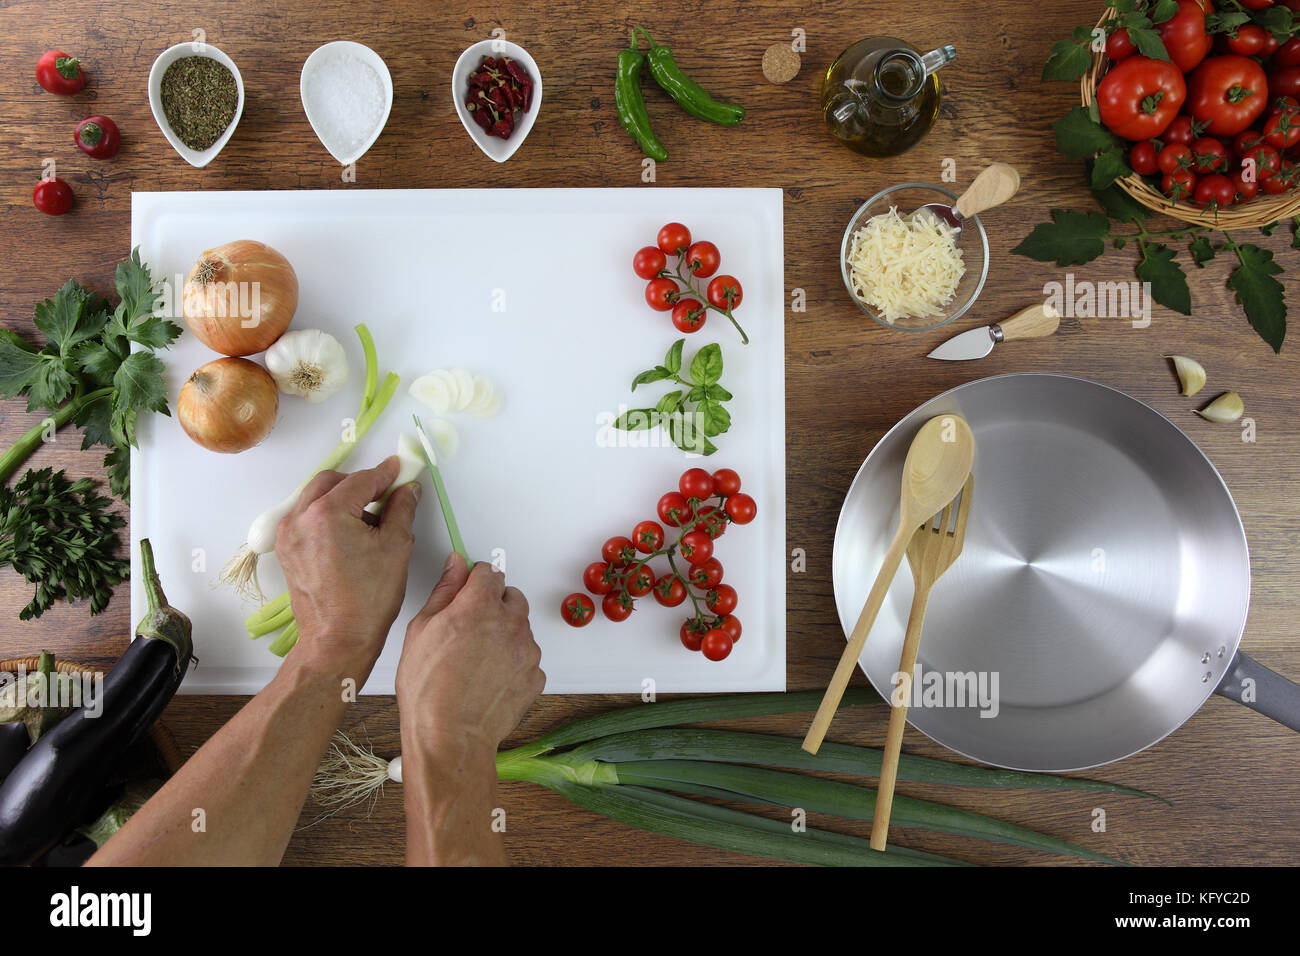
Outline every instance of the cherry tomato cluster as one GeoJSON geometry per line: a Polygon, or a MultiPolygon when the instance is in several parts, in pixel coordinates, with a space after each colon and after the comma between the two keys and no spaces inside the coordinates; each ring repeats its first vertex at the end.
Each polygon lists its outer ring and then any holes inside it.
{"type": "MultiPolygon", "coordinates": [[[[735,588],[723,582],[723,566],[714,555],[714,544],[730,524],[744,525],[752,521],[758,512],[753,497],[741,492],[741,480],[736,471],[724,468],[711,473],[697,466],[682,473],[677,489],[662,495],[657,506],[658,520],[644,520],[635,525],[630,536],[611,536],[601,548],[601,560],[589,564],[582,575],[585,589],[600,598],[603,615],[614,622],[626,620],[634,609],[636,599],[651,594],[659,605],[676,608],[690,598],[693,613],[679,628],[681,644],[715,662],[726,658],[741,635],[741,624],[733,613],[738,600],[735,588]],[[666,557],[669,569],[658,574],[649,567],[650,560],[666,557]],[[665,536],[665,526],[676,531],[675,540],[665,536]]],[[[583,627],[594,618],[595,605],[587,593],[576,592],[564,598],[560,614],[571,626],[583,627]]]]}
{"type": "MultiPolygon", "coordinates": [[[[1126,27],[1115,28],[1106,41],[1106,52],[1113,64],[1097,88],[1097,103],[1101,120],[1115,134],[1132,141],[1127,160],[1134,172],[1149,178],[1167,197],[1212,209],[1248,202],[1261,192],[1274,195],[1291,191],[1300,180],[1300,38],[1280,39],[1262,24],[1268,21],[1206,26],[1207,6],[1192,0],[1177,0],[1177,14],[1156,26],[1170,59],[1166,61],[1140,55],[1126,27]]],[[[1245,11],[1258,11],[1274,5],[1274,0],[1240,0],[1245,11]]],[[[1294,0],[1284,0],[1285,7],[1300,7],[1294,0]]]]}
{"type": "MultiPolygon", "coordinates": [[[[85,87],[85,76],[78,58],[70,57],[58,50],[48,50],[39,58],[35,77],[42,88],[57,95],[71,95],[79,92],[85,87]]],[[[106,116],[96,114],[83,119],[74,129],[74,143],[87,155],[96,159],[110,159],[119,151],[121,141],[120,132],[116,124],[106,116]]],[[[38,210],[50,215],[60,215],[68,211],[74,203],[74,192],[65,180],[57,177],[49,177],[41,180],[33,190],[33,203],[38,210]]]]}
{"type": "Polygon", "coordinates": [[[733,275],[717,274],[721,262],[719,249],[708,240],[693,241],[689,229],[681,223],[671,222],[659,229],[656,245],[641,248],[633,257],[633,270],[637,276],[648,281],[644,299],[653,310],[670,313],[674,326],[683,333],[693,333],[702,328],[710,310],[727,316],[747,343],[747,336],[732,313],[743,299],[743,287],[733,275]],[[710,279],[703,293],[699,291],[698,280],[710,279]],[[672,272],[667,269],[669,256],[677,261],[672,272]]]}

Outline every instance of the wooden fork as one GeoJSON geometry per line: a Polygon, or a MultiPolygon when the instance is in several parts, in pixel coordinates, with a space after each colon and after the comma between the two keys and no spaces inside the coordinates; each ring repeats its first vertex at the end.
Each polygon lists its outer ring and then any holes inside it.
{"type": "Polygon", "coordinates": [[[914,594],[898,671],[906,677],[892,696],[903,696],[901,701],[892,700],[885,752],[881,765],[870,839],[871,848],[882,851],[886,848],[888,827],[911,686],[929,594],[937,580],[955,561],[962,550],[973,494],[973,478],[968,477],[959,495],[940,512],[937,524],[930,520],[915,531],[905,552],[914,578],[914,594]],[[954,509],[956,513],[955,525],[951,531],[954,509]]]}

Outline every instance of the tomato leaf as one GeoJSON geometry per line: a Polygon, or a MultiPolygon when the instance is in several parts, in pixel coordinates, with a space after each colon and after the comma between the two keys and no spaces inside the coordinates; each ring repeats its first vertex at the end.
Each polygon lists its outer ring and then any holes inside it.
{"type": "Polygon", "coordinates": [[[1255,330],[1276,352],[1280,352],[1286,330],[1286,309],[1283,286],[1274,276],[1282,272],[1283,268],[1273,261],[1273,253],[1252,244],[1243,244],[1235,247],[1241,265],[1231,273],[1227,285],[1235,292],[1255,330]]]}
{"type": "Polygon", "coordinates": [[[1177,0],[1157,0],[1151,12],[1150,18],[1153,23],[1163,23],[1173,18],[1178,13],[1178,7],[1177,0]]]}
{"type": "Polygon", "coordinates": [[[1118,146],[1112,146],[1099,154],[1092,165],[1090,179],[1090,186],[1095,191],[1104,189],[1111,186],[1117,179],[1131,175],[1133,171],[1127,161],[1125,150],[1118,146]]]}
{"type": "Polygon", "coordinates": [[[1063,39],[1054,44],[1050,55],[1043,69],[1041,81],[1056,80],[1070,82],[1077,80],[1086,72],[1091,63],[1091,31],[1083,27],[1075,27],[1072,39],[1063,39]]]}
{"type": "Polygon", "coordinates": [[[1208,238],[1204,235],[1195,237],[1189,247],[1190,253],[1195,264],[1200,268],[1204,268],[1204,263],[1213,259],[1216,253],[1208,238]]]}
{"type": "Polygon", "coordinates": [[[1109,235],[1109,221],[1105,215],[1096,212],[1086,213],[1060,209],[1051,211],[1053,223],[1040,223],[1012,252],[1040,261],[1054,262],[1058,265],[1083,264],[1096,258],[1104,252],[1104,241],[1109,235]]]}
{"type": "Polygon", "coordinates": [[[1073,108],[1053,125],[1058,150],[1064,155],[1073,159],[1087,159],[1101,151],[1116,145],[1116,138],[1089,115],[1089,111],[1082,106],[1073,108]]]}
{"type": "Polygon", "coordinates": [[[1282,43],[1291,37],[1294,19],[1291,10],[1281,5],[1275,5],[1256,11],[1253,17],[1254,22],[1268,31],[1282,43]]]}
{"type": "Polygon", "coordinates": [[[1151,210],[1136,200],[1115,183],[1104,188],[1092,190],[1094,197],[1103,210],[1112,218],[1121,221],[1138,222],[1151,216],[1151,210]]]}
{"type": "Polygon", "coordinates": [[[1300,216],[1298,216],[1293,219],[1294,226],[1292,238],[1291,247],[1296,249],[1300,249],[1300,216]]]}
{"type": "Polygon", "coordinates": [[[1210,34],[1227,33],[1235,36],[1238,27],[1250,22],[1250,15],[1241,11],[1226,12],[1206,14],[1205,23],[1206,32],[1210,34]]]}
{"type": "Polygon", "coordinates": [[[1271,236],[1276,232],[1279,226],[1279,221],[1276,220],[1263,226],[1259,230],[1264,236],[1271,236]]]}
{"type": "MultiPolygon", "coordinates": [[[[1137,48],[1139,54],[1157,60],[1169,61],[1170,57],[1159,33],[1149,26],[1137,26],[1129,25],[1128,32],[1130,37],[1137,48]]],[[[1147,20],[1147,25],[1152,21],[1147,20]]]]}
{"type": "Polygon", "coordinates": [[[1140,243],[1143,256],[1136,268],[1138,278],[1150,284],[1150,294],[1156,302],[1184,315],[1190,315],[1191,307],[1190,292],[1185,274],[1180,266],[1174,260],[1174,251],[1168,246],[1158,243],[1140,243]]]}

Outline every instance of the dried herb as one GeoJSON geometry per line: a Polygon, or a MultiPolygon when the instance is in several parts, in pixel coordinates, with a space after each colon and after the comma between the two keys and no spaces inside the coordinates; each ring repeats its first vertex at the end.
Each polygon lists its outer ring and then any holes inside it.
{"type": "Polygon", "coordinates": [[[191,56],[178,59],[168,66],[162,78],[160,91],[162,105],[168,124],[182,142],[191,149],[202,151],[211,147],[233,121],[238,102],[238,90],[233,74],[222,64],[206,56],[191,56]]]}

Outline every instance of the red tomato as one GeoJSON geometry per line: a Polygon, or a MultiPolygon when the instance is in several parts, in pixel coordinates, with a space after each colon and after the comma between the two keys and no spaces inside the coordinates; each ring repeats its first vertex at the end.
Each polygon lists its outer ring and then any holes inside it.
{"type": "Polygon", "coordinates": [[[741,303],[743,296],[743,290],[738,280],[729,275],[720,275],[711,280],[705,292],[709,301],[715,307],[729,312],[741,303]]]}
{"type": "Polygon", "coordinates": [[[1279,47],[1279,41],[1271,32],[1265,31],[1265,42],[1264,47],[1260,55],[1263,57],[1268,57],[1274,54],[1279,47]]]}
{"type": "Polygon", "coordinates": [[[710,557],[708,560],[691,568],[689,574],[690,582],[700,588],[708,590],[716,587],[723,579],[723,566],[716,558],[710,557]]]}
{"type": "Polygon", "coordinates": [[[71,58],[61,51],[51,50],[45,52],[38,61],[36,69],[36,77],[40,85],[49,92],[61,95],[67,95],[79,92],[85,86],[85,77],[80,67],[78,58],[71,58]]]}
{"type": "Polygon", "coordinates": [[[1106,55],[1113,61],[1117,62],[1126,58],[1137,52],[1137,48],[1130,37],[1127,29],[1121,28],[1113,31],[1107,39],[1105,46],[1106,55]]]}
{"type": "Polygon", "coordinates": [[[581,627],[589,623],[594,615],[594,605],[592,601],[587,595],[575,592],[564,598],[561,605],[561,613],[564,621],[574,627],[581,627]]]}
{"type": "Polygon", "coordinates": [[[705,634],[701,641],[701,651],[706,658],[712,661],[719,661],[724,659],[731,653],[733,642],[729,634],[721,629],[712,629],[705,634]]]}
{"type": "Polygon", "coordinates": [[[687,252],[685,261],[688,270],[699,278],[706,278],[713,275],[720,266],[720,254],[716,245],[708,241],[697,241],[690,246],[687,252]]]}
{"type": "Polygon", "coordinates": [[[81,121],[75,129],[74,138],[77,146],[90,157],[98,159],[108,159],[117,154],[121,141],[120,132],[115,122],[103,115],[93,115],[81,121]]]}
{"type": "Polygon", "coordinates": [[[692,530],[683,536],[680,543],[682,557],[692,566],[700,565],[704,563],[711,557],[713,549],[713,540],[705,533],[692,530]]]}
{"type": "Polygon", "coordinates": [[[603,560],[613,567],[618,568],[624,567],[636,559],[636,552],[630,539],[623,536],[615,536],[608,539],[602,547],[601,552],[603,560]]]}
{"type": "Polygon", "coordinates": [[[1274,5],[1275,0],[1237,0],[1241,6],[1248,10],[1261,10],[1274,5]]]}
{"type": "Polygon", "coordinates": [[[677,222],[671,222],[661,228],[657,237],[657,245],[660,250],[667,255],[681,255],[685,253],[691,244],[691,234],[685,225],[677,222]]]}
{"type": "Polygon", "coordinates": [[[33,190],[33,203],[38,210],[50,215],[60,215],[68,211],[73,205],[74,195],[70,186],[60,178],[54,178],[40,181],[33,190]]]}
{"type": "Polygon", "coordinates": [[[1287,110],[1300,110],[1300,103],[1294,97],[1288,96],[1277,96],[1271,98],[1264,114],[1265,117],[1270,117],[1287,110]]]}
{"type": "Polygon", "coordinates": [[[633,531],[632,539],[635,549],[643,553],[649,554],[662,548],[664,537],[663,529],[657,522],[647,520],[637,523],[633,531]]]}
{"type": "Polygon", "coordinates": [[[1272,195],[1280,194],[1291,190],[1295,184],[1297,173],[1297,167],[1290,160],[1283,160],[1277,174],[1261,181],[1260,186],[1265,193],[1272,195]]]}
{"type": "Polygon", "coordinates": [[[1260,142],[1260,134],[1259,130],[1249,129],[1238,134],[1233,138],[1231,148],[1234,155],[1239,158],[1260,142]]]}
{"type": "Polygon", "coordinates": [[[713,476],[716,492],[721,495],[731,495],[737,493],[741,487],[741,479],[737,472],[731,469],[724,468],[714,471],[713,476]]]}
{"type": "Polygon", "coordinates": [[[583,577],[584,587],[593,594],[601,595],[609,593],[613,589],[615,584],[613,570],[610,564],[602,561],[589,564],[584,570],[583,577]]]}
{"type": "Polygon", "coordinates": [[[1157,161],[1158,168],[1161,173],[1171,173],[1179,169],[1188,169],[1193,165],[1194,161],[1190,146],[1179,143],[1174,143],[1164,147],[1159,154],[1157,161]]]}
{"type": "Polygon", "coordinates": [[[1277,67],[1300,66],[1300,38],[1292,37],[1280,46],[1273,56],[1272,63],[1277,67]]]}
{"type": "Polygon", "coordinates": [[[1170,62],[1157,60],[1139,55],[1121,61],[1109,70],[1097,88],[1096,96],[1101,122],[1114,133],[1126,139],[1136,141],[1159,137],[1174,119],[1187,96],[1187,90],[1181,71],[1170,62]]]}
{"type": "Polygon", "coordinates": [[[1240,169],[1230,176],[1234,191],[1234,203],[1240,203],[1254,198],[1259,189],[1259,183],[1253,179],[1245,180],[1240,169]]]}
{"type": "Polygon", "coordinates": [[[657,311],[668,311],[674,308],[674,304],[681,293],[676,282],[670,278],[662,277],[650,280],[646,286],[645,297],[647,304],[657,311]]]}
{"type": "Polygon", "coordinates": [[[1241,158],[1241,166],[1244,175],[1248,173],[1257,181],[1262,181],[1275,175],[1280,168],[1281,158],[1277,150],[1270,145],[1261,143],[1246,151],[1241,158]]]}
{"type": "Polygon", "coordinates": [[[1205,10],[1194,0],[1178,0],[1178,10],[1174,17],[1156,26],[1168,53],[1177,69],[1184,73],[1192,71],[1209,53],[1213,40],[1205,31],[1205,10]]]}
{"type": "Polygon", "coordinates": [[[1202,63],[1188,78],[1187,91],[1188,110],[1195,119],[1206,124],[1206,131],[1214,135],[1231,137],[1246,129],[1262,113],[1268,102],[1269,90],[1268,80],[1261,66],[1250,58],[1237,55],[1226,55],[1211,58],[1202,63]]]}
{"type": "Polygon", "coordinates": [[[1287,66],[1274,71],[1269,80],[1269,93],[1271,97],[1284,96],[1289,96],[1300,100],[1300,66],[1287,66]]]}
{"type": "Polygon", "coordinates": [[[688,619],[681,627],[679,631],[681,642],[688,650],[697,651],[701,649],[702,638],[709,628],[692,619],[688,619]]]}
{"type": "Polygon", "coordinates": [[[1176,201],[1186,199],[1193,196],[1197,177],[1191,170],[1182,169],[1164,175],[1162,179],[1161,190],[1166,196],[1176,201]]]}
{"type": "Polygon", "coordinates": [[[1134,171],[1141,175],[1154,175],[1158,170],[1157,159],[1158,153],[1154,142],[1149,140],[1133,144],[1130,151],[1129,162],[1134,171]]]}
{"type": "Polygon", "coordinates": [[[683,473],[679,481],[679,490],[683,496],[702,500],[710,498],[715,494],[714,481],[712,476],[702,468],[692,468],[683,473]]]}
{"type": "Polygon", "coordinates": [[[611,621],[618,622],[626,620],[634,610],[634,601],[630,596],[617,592],[611,592],[602,599],[601,608],[604,615],[611,621]]]}
{"type": "Polygon", "coordinates": [[[707,308],[696,298],[685,298],[680,300],[672,307],[672,322],[677,329],[684,333],[692,333],[702,328],[707,316],[707,308]]]}
{"type": "Polygon", "coordinates": [[[663,252],[654,246],[647,246],[639,250],[634,256],[633,267],[635,273],[638,277],[648,280],[656,278],[661,270],[666,267],[666,258],[663,252]]]}
{"type": "Polygon", "coordinates": [[[672,573],[666,573],[660,577],[654,586],[654,597],[659,604],[666,607],[676,607],[683,603],[687,596],[687,590],[679,577],[672,573]]]}
{"type": "Polygon", "coordinates": [[[1288,107],[1270,117],[1266,120],[1263,130],[1264,141],[1280,151],[1294,146],[1300,143],[1300,109],[1293,109],[1288,107]]]}
{"type": "Polygon", "coordinates": [[[724,505],[727,516],[737,524],[744,525],[753,520],[756,515],[756,504],[753,498],[747,494],[741,493],[729,497],[724,505]]]}
{"type": "MultiPolygon", "coordinates": [[[[1230,164],[1227,149],[1221,141],[1208,137],[1194,140],[1190,147],[1193,158],[1193,168],[1198,173],[1221,172],[1227,170],[1230,164]]],[[[1296,132],[1300,136],[1300,129],[1296,132]]]]}
{"type": "Polygon", "coordinates": [[[1180,115],[1173,120],[1163,133],[1160,138],[1165,144],[1178,144],[1189,145],[1192,141],[1200,136],[1202,129],[1197,129],[1190,116],[1180,115]]]}
{"type": "Polygon", "coordinates": [[[737,594],[734,588],[726,584],[720,584],[706,594],[706,604],[716,615],[723,616],[730,614],[735,608],[737,601],[737,594]]]}
{"type": "Polygon", "coordinates": [[[657,512],[661,521],[670,526],[677,527],[693,522],[694,518],[693,512],[688,506],[686,498],[674,490],[662,496],[657,505],[657,512]]]}
{"type": "Polygon", "coordinates": [[[715,539],[725,533],[727,522],[725,514],[721,509],[713,505],[708,505],[699,509],[697,516],[700,520],[694,525],[694,530],[703,532],[715,539]]]}
{"type": "Polygon", "coordinates": [[[1239,27],[1235,37],[1231,36],[1227,37],[1227,47],[1233,53],[1246,56],[1259,56],[1264,54],[1271,36],[1266,30],[1254,24],[1246,24],[1239,27]]]}
{"type": "Polygon", "coordinates": [[[629,572],[625,580],[625,586],[629,595],[633,597],[640,597],[650,593],[655,583],[655,578],[653,572],[643,565],[629,572]]]}
{"type": "Polygon", "coordinates": [[[733,644],[739,641],[741,636],[742,630],[741,624],[737,618],[733,615],[727,615],[717,624],[718,628],[727,632],[732,638],[733,644]]]}
{"type": "Polygon", "coordinates": [[[1217,173],[1200,177],[1194,192],[1194,199],[1197,204],[1206,207],[1224,208],[1232,204],[1235,197],[1235,189],[1229,177],[1217,173]]]}

